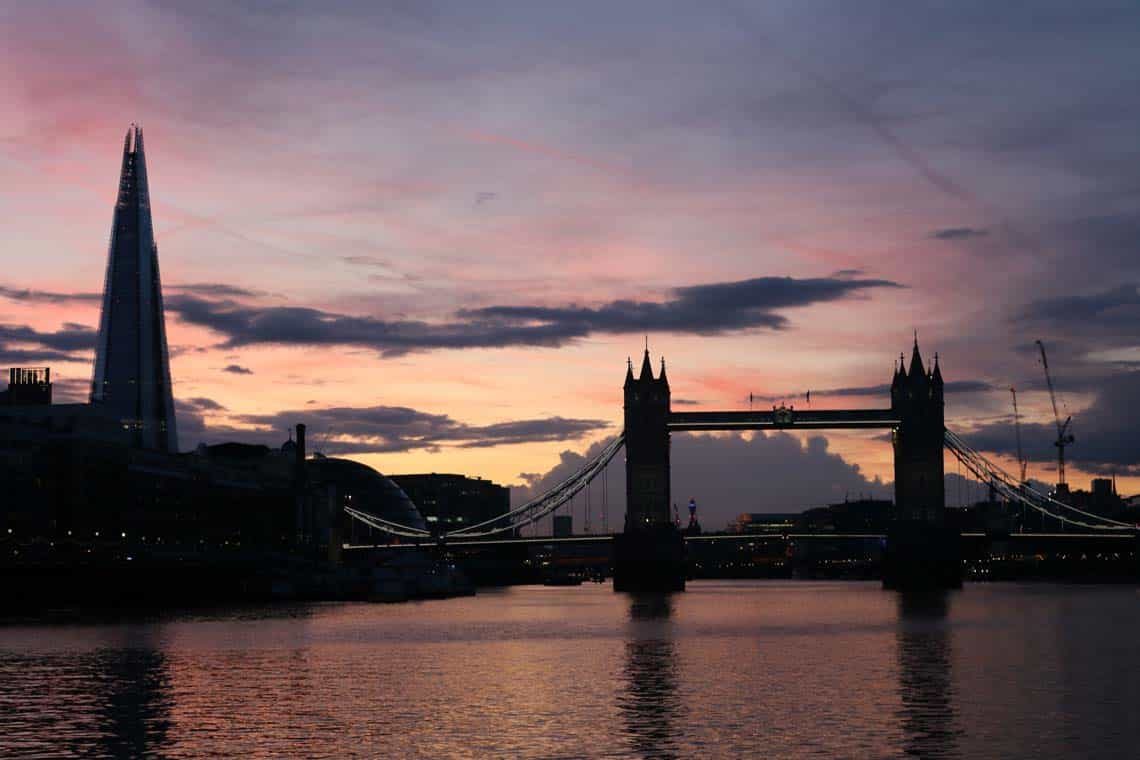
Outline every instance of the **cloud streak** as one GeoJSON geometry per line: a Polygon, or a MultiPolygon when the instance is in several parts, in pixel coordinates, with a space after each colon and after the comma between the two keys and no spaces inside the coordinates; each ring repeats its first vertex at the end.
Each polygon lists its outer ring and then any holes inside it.
{"type": "Polygon", "coordinates": [[[903,287],[885,279],[761,277],[747,280],[674,288],[667,299],[661,302],[617,300],[594,307],[573,305],[560,307],[503,305],[461,310],[450,321],[388,320],[365,316],[354,316],[305,307],[263,306],[230,299],[211,299],[180,293],[167,299],[167,309],[188,323],[205,327],[225,336],[225,348],[262,344],[335,345],[371,348],[388,357],[426,350],[534,346],[556,347],[596,334],[619,334],[651,330],[687,334],[712,335],[752,329],[783,330],[790,324],[781,311],[836,301],[875,289],[903,287]]]}
{"type": "Polygon", "coordinates": [[[982,237],[987,235],[988,231],[984,229],[965,227],[956,227],[952,228],[947,228],[934,231],[930,236],[933,239],[947,241],[956,241],[982,237]]]}
{"type": "Polygon", "coordinates": [[[55,331],[41,331],[26,325],[0,324],[0,362],[8,364],[30,364],[54,362],[84,361],[88,358],[86,354],[94,349],[97,335],[96,331],[86,326],[68,322],[55,331]]]}
{"type": "MultiPolygon", "coordinates": [[[[369,407],[337,407],[283,411],[271,414],[233,416],[233,421],[254,427],[256,432],[274,441],[299,421],[306,423],[313,435],[314,446],[327,454],[391,453],[418,450],[437,450],[443,447],[478,448],[530,443],[574,441],[610,426],[605,420],[568,418],[558,416],[502,422],[488,425],[473,425],[460,422],[447,415],[429,413],[407,407],[373,406],[369,407]]],[[[239,435],[249,436],[249,431],[241,431],[239,435]]]]}

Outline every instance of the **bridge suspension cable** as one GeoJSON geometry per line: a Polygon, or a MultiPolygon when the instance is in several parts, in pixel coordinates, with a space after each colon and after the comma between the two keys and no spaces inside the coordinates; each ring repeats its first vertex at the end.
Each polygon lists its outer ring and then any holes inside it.
{"type": "Polygon", "coordinates": [[[568,502],[603,470],[625,443],[624,432],[613,439],[581,468],[541,495],[514,509],[485,521],[447,532],[443,537],[468,538],[488,536],[519,528],[531,524],[544,517],[568,502]]]}
{"type": "MultiPolygon", "coordinates": [[[[489,536],[526,526],[548,515],[568,502],[595,478],[608,464],[624,444],[624,432],[609,442],[603,449],[578,470],[541,495],[514,509],[485,521],[441,534],[440,537],[473,538],[489,536]]],[[[350,517],[372,528],[392,535],[419,540],[430,540],[434,537],[430,531],[386,520],[375,515],[345,506],[343,511],[350,517]]]]}
{"type": "Polygon", "coordinates": [[[429,531],[388,521],[371,514],[347,506],[343,509],[349,516],[372,528],[394,535],[417,539],[430,539],[431,535],[429,531]]]}
{"type": "Polygon", "coordinates": [[[948,429],[944,431],[944,443],[961,463],[982,482],[992,485],[993,489],[1011,502],[1019,503],[1057,520],[1090,529],[1101,530],[1136,530],[1138,526],[1091,513],[1060,501],[1034,488],[1027,483],[1019,483],[1005,470],[991,462],[967,444],[959,435],[948,429]],[[1062,510],[1099,522],[1093,523],[1058,512],[1062,510]]]}

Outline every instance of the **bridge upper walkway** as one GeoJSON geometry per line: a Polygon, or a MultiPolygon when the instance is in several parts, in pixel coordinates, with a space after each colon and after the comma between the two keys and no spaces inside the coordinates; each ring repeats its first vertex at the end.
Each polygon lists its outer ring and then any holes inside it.
{"type": "Polygon", "coordinates": [[[668,419],[668,428],[672,431],[703,431],[793,429],[837,429],[892,428],[900,424],[899,413],[890,409],[856,410],[818,410],[800,411],[788,408],[777,408],[772,410],[750,411],[671,412],[668,419]]]}

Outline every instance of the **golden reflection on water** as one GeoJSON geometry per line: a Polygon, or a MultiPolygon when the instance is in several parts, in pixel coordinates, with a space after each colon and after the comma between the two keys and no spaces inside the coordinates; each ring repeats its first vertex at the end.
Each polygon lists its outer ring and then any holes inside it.
{"type": "Polygon", "coordinates": [[[337,604],[224,611],[137,622],[0,626],[0,756],[24,755],[326,757],[821,757],[1114,756],[1140,739],[1130,715],[1137,701],[1135,631],[1140,625],[1135,589],[981,586],[942,596],[899,596],[869,584],[785,582],[707,582],[675,596],[614,595],[608,586],[514,588],[456,600],[398,605],[337,604]]]}

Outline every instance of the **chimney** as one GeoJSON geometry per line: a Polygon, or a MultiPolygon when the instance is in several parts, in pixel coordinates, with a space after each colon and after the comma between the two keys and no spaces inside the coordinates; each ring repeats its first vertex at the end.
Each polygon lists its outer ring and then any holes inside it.
{"type": "Polygon", "coordinates": [[[306,457],[306,443],[305,439],[306,425],[299,422],[296,426],[296,460],[298,469],[303,468],[306,457]]]}

